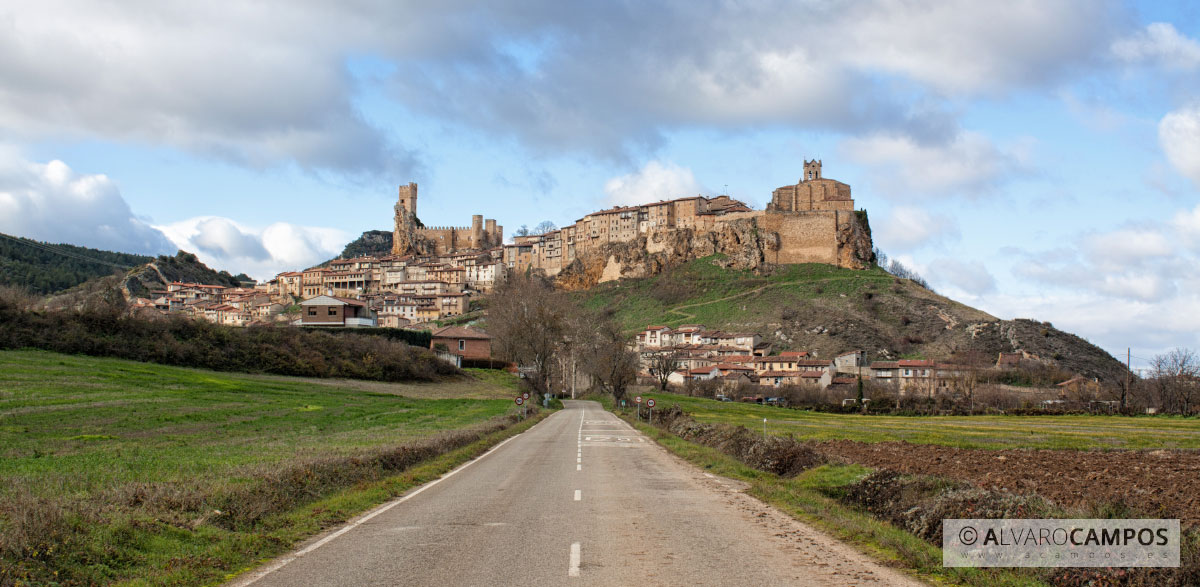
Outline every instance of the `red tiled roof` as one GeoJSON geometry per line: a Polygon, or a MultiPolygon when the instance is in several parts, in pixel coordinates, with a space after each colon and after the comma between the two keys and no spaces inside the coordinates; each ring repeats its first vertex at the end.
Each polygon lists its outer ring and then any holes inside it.
{"type": "Polygon", "coordinates": [[[813,367],[826,367],[832,363],[832,361],[820,359],[800,359],[796,361],[798,366],[813,367]]]}
{"type": "Polygon", "coordinates": [[[472,339],[479,339],[484,340],[493,338],[484,332],[470,328],[454,326],[448,326],[432,332],[432,337],[437,338],[472,339]]]}
{"type": "Polygon", "coordinates": [[[779,357],[805,357],[809,356],[809,351],[785,351],[780,353],[779,357]]]}
{"type": "Polygon", "coordinates": [[[819,379],[825,375],[825,371],[805,371],[800,373],[800,377],[805,378],[819,379]]]}
{"type": "Polygon", "coordinates": [[[900,360],[897,364],[901,367],[934,367],[934,361],[930,360],[900,360]]]}

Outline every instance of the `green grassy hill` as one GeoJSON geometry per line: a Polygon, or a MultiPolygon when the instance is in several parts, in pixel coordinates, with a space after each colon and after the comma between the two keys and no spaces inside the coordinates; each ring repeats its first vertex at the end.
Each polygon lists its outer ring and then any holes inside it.
{"type": "Polygon", "coordinates": [[[721,268],[706,257],[678,266],[653,277],[611,282],[571,294],[588,309],[611,312],[630,334],[652,324],[675,326],[692,323],[731,332],[754,332],[775,344],[775,350],[809,350],[824,358],[855,349],[867,350],[869,359],[910,357],[945,358],[971,350],[994,359],[997,353],[1023,350],[1058,365],[1062,369],[1114,381],[1124,379],[1124,365],[1099,348],[1078,337],[1033,320],[1002,320],[875,268],[859,271],[818,264],[782,265],[765,274],[721,268]]]}

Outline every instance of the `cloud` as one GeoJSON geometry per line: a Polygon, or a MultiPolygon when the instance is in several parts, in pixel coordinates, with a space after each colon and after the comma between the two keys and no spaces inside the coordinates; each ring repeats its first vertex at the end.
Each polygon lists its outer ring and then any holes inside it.
{"type": "Polygon", "coordinates": [[[29,138],[80,138],[163,145],[254,167],[293,163],[306,170],[358,176],[412,168],[416,155],[389,142],[384,133],[364,119],[353,103],[357,85],[344,63],[360,32],[381,35],[387,25],[353,9],[315,3],[266,2],[232,8],[203,3],[132,2],[106,6],[51,0],[19,7],[0,8],[0,75],[6,82],[0,96],[0,129],[10,136],[29,138]]]}
{"type": "Polygon", "coordinates": [[[203,216],[172,223],[158,227],[181,249],[195,252],[202,262],[214,268],[227,270],[233,273],[245,272],[257,280],[267,280],[284,271],[300,270],[337,256],[350,239],[349,235],[340,230],[329,228],[300,226],[282,222],[278,222],[261,229],[248,227],[228,218],[209,216],[203,216]]]}
{"type": "Polygon", "coordinates": [[[568,9],[550,1],[530,4],[520,11],[481,9],[466,22],[487,22],[488,30],[479,30],[470,50],[398,60],[391,92],[408,108],[506,137],[515,137],[532,148],[553,154],[565,148],[619,159],[658,147],[668,131],[698,127],[738,129],[778,125],[853,133],[887,132],[930,139],[953,137],[957,124],[946,99],[1001,94],[1020,88],[1058,82],[1064,74],[1089,64],[1109,45],[1121,12],[1115,3],[1074,0],[981,4],[977,2],[900,2],[869,0],[838,3],[602,3],[568,9]]]}
{"type": "Polygon", "coordinates": [[[1171,165],[1180,173],[1191,180],[1200,188],[1200,101],[1169,113],[1161,120],[1158,126],[1159,143],[1171,165]]]}
{"type": "Polygon", "coordinates": [[[870,179],[875,192],[889,198],[902,198],[907,201],[950,195],[963,195],[975,197],[989,193],[1027,167],[1029,144],[1020,144],[1007,150],[1002,150],[978,133],[963,131],[948,142],[922,143],[909,136],[889,134],[878,134],[844,140],[838,148],[848,158],[871,169],[870,179]]]}
{"type": "Polygon", "coordinates": [[[1158,22],[1147,25],[1145,29],[1117,40],[1112,45],[1111,50],[1114,56],[1127,63],[1156,63],[1173,69],[1190,70],[1200,67],[1200,43],[1179,33],[1171,23],[1158,22]]]}
{"type": "Polygon", "coordinates": [[[996,282],[994,277],[983,264],[977,261],[968,261],[950,258],[939,258],[930,265],[930,274],[925,276],[940,289],[945,285],[949,285],[959,290],[970,294],[979,295],[994,292],[996,288],[996,282]]]}
{"type": "Polygon", "coordinates": [[[707,191],[697,182],[691,170],[672,163],[654,160],[647,163],[637,172],[609,179],[604,186],[607,203],[611,205],[632,205],[689,196],[707,191]]]}
{"type": "Polygon", "coordinates": [[[950,218],[944,215],[930,213],[923,208],[908,206],[897,206],[892,209],[889,216],[881,223],[877,225],[874,231],[877,242],[885,250],[909,250],[944,239],[960,237],[958,229],[950,218]]]}
{"type": "Polygon", "coordinates": [[[661,144],[667,131],[700,127],[727,129],[781,125],[856,133],[889,132],[921,137],[952,136],[957,124],[946,100],[1003,94],[1019,88],[1054,84],[1110,46],[1123,12],[1115,1],[1049,0],[998,3],[862,0],[834,4],[775,0],[753,3],[632,2],[567,5],[559,1],[402,3],[370,0],[348,4],[270,0],[233,8],[211,3],[134,1],[110,4],[50,0],[0,10],[0,131],[22,137],[80,137],[165,145],[253,166],[293,163],[308,170],[374,174],[415,166],[418,156],[383,133],[389,114],[369,121],[359,110],[360,101],[378,102],[380,90],[409,114],[436,116],[453,124],[518,141],[532,150],[557,155],[565,150],[625,160],[661,144]]]}
{"type": "Polygon", "coordinates": [[[103,175],[76,174],[65,162],[55,160],[44,164],[25,161],[18,153],[10,149],[0,149],[0,232],[55,243],[66,243],[113,251],[155,255],[175,252],[174,245],[161,232],[134,216],[115,183],[103,175]]]}

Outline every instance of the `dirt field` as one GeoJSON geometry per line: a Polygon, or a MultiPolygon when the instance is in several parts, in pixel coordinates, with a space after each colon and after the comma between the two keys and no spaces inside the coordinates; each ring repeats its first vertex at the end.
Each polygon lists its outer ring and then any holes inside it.
{"type": "Polygon", "coordinates": [[[1182,450],[1129,451],[1005,450],[976,450],[900,442],[864,443],[842,440],[812,443],[813,448],[830,456],[871,467],[891,469],[903,473],[936,475],[965,481],[985,487],[1023,493],[1036,493],[1063,506],[1074,507],[1121,502],[1138,513],[1153,517],[1179,517],[1185,526],[1200,526],[1200,451],[1182,450]]]}

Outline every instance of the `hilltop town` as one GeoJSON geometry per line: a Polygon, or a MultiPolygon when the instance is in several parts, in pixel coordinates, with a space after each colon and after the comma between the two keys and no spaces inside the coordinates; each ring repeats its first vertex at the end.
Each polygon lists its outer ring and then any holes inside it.
{"type": "Polygon", "coordinates": [[[849,185],[822,176],[822,162],[806,161],[799,182],[776,189],[766,210],[753,210],[743,202],[724,195],[713,197],[695,196],[595,211],[570,225],[541,234],[520,235],[505,244],[503,225],[475,214],[469,227],[425,227],[417,217],[419,192],[415,182],[399,186],[395,207],[391,255],[337,258],[321,266],[280,273],[274,279],[250,289],[177,282],[133,300],[134,307],[184,313],[194,317],[236,326],[279,321],[301,326],[412,327],[459,316],[470,311],[472,296],[487,295],[507,271],[539,271],[567,286],[584,287],[624,277],[640,277],[670,264],[722,253],[733,267],[756,269],[772,264],[819,263],[854,269],[867,268],[871,259],[870,231],[863,212],[856,212],[849,185]]]}

